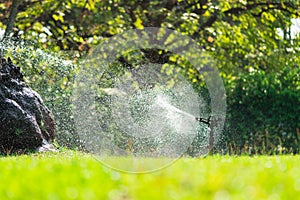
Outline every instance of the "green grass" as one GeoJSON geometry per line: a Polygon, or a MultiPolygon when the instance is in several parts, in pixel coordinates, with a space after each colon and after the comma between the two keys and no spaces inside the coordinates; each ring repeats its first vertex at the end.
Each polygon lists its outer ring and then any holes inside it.
{"type": "Polygon", "coordinates": [[[0,199],[19,199],[23,200],[30,199],[88,199],[110,199],[114,200],[121,199],[125,200],[130,199],[216,199],[224,200],[229,199],[294,199],[300,197],[300,156],[279,156],[269,157],[265,156],[251,157],[246,157],[212,156],[204,158],[183,158],[179,160],[172,165],[162,170],[148,174],[129,174],[117,172],[102,165],[96,160],[90,156],[70,151],[65,152],[27,155],[12,157],[0,157],[0,199]]]}

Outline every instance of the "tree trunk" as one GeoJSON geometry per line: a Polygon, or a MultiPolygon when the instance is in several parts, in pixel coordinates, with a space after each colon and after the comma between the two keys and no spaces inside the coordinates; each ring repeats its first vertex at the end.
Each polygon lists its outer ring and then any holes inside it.
{"type": "Polygon", "coordinates": [[[4,39],[10,36],[11,32],[12,32],[13,28],[16,18],[18,11],[18,7],[21,2],[21,0],[12,0],[12,4],[9,17],[6,25],[6,28],[3,39],[4,39]]]}

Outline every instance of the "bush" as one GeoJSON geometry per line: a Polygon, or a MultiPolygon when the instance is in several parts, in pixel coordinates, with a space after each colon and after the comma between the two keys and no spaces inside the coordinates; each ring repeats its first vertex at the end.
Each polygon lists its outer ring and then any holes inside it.
{"type": "Polygon", "coordinates": [[[300,134],[299,130],[300,124],[300,75],[299,77],[300,69],[296,67],[288,67],[279,73],[268,73],[258,70],[241,76],[232,84],[226,86],[229,88],[228,95],[228,112],[226,132],[226,137],[227,150],[237,153],[246,152],[251,153],[299,153],[299,142],[300,134]]]}

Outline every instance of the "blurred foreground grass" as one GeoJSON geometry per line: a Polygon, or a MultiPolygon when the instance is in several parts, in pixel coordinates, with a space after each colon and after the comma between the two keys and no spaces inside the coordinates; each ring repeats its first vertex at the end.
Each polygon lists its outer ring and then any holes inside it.
{"type": "Polygon", "coordinates": [[[30,199],[98,199],[109,199],[116,200],[121,199],[125,200],[130,199],[216,199],[224,200],[229,199],[295,199],[300,198],[300,156],[279,156],[269,157],[265,156],[253,157],[245,157],[213,156],[202,158],[182,158],[170,166],[157,172],[148,174],[130,174],[120,173],[110,169],[102,165],[91,156],[72,151],[63,151],[65,152],[28,155],[12,157],[0,157],[0,199],[18,199],[23,200],[30,199]]]}

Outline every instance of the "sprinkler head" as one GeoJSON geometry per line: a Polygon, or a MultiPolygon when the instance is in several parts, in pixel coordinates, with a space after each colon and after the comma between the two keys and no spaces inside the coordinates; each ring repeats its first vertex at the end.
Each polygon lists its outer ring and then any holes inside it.
{"type": "Polygon", "coordinates": [[[208,125],[209,127],[210,125],[210,121],[211,117],[210,115],[207,119],[199,117],[200,118],[197,117],[195,118],[197,122],[198,121],[208,125]]]}

